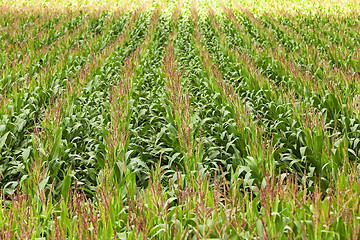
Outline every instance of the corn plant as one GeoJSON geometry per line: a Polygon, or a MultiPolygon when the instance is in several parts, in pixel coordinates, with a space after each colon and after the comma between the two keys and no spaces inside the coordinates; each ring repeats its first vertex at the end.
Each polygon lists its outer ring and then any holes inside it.
{"type": "Polygon", "coordinates": [[[332,0],[320,1],[179,0],[35,1],[0,0],[0,239],[360,239],[359,167],[360,145],[359,117],[360,111],[359,38],[359,10],[357,1],[341,2],[332,0]]]}

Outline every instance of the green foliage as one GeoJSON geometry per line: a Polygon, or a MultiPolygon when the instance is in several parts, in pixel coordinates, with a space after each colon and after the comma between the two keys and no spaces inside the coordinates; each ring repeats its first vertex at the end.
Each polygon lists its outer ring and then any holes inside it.
{"type": "Polygon", "coordinates": [[[356,29],[359,19],[319,10],[319,14],[267,13],[217,1],[163,1],[158,0],[143,9],[138,1],[134,11],[59,12],[53,19],[44,13],[23,15],[17,19],[5,10],[0,16],[0,59],[0,190],[0,239],[140,239],[144,238],[163,239],[359,239],[359,201],[360,104],[358,55],[359,35],[356,29]],[[6,31],[12,27],[22,30],[14,34],[6,31]]]}

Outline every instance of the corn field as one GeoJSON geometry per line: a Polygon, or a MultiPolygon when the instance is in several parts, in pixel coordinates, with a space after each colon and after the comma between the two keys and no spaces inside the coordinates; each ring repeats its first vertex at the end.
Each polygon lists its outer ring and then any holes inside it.
{"type": "Polygon", "coordinates": [[[360,239],[360,1],[240,0],[75,0],[0,0],[0,168],[0,239],[276,239],[360,239]]]}

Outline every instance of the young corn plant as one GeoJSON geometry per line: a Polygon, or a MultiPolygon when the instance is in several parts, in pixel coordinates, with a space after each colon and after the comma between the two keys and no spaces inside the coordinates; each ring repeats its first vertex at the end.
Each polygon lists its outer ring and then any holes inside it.
{"type": "MultiPolygon", "coordinates": [[[[118,81],[114,83],[114,85],[110,87],[109,102],[110,100],[110,112],[111,122],[108,135],[106,139],[108,150],[108,161],[109,166],[114,166],[115,163],[120,160],[120,164],[124,164],[125,156],[124,155],[127,149],[129,135],[128,126],[131,112],[130,107],[131,88],[133,79],[136,73],[136,68],[138,64],[138,52],[135,52],[132,56],[127,58],[122,69],[122,72],[118,81]]],[[[121,169],[125,174],[125,167],[127,166],[123,165],[121,169]]]]}
{"type": "Polygon", "coordinates": [[[174,47],[171,41],[165,50],[164,62],[163,67],[165,74],[166,80],[166,86],[168,93],[169,98],[169,102],[171,106],[173,118],[177,127],[178,133],[178,139],[185,157],[184,161],[186,172],[196,171],[198,158],[197,160],[195,149],[196,145],[193,133],[192,126],[192,111],[189,100],[189,94],[185,94],[183,91],[181,79],[181,74],[177,68],[176,57],[174,53],[174,47]]]}
{"type": "Polygon", "coordinates": [[[3,2],[0,9],[0,239],[327,239],[359,239],[359,162],[360,151],[359,110],[359,22],[356,3],[350,2],[345,4],[331,0],[310,2],[278,1],[189,0],[121,1],[63,1],[59,3],[40,0],[36,2],[13,1],[3,2]]]}
{"type": "MultiPolygon", "coordinates": [[[[34,132],[32,133],[33,149],[32,153],[29,147],[25,153],[25,159],[30,156],[30,160],[28,163],[28,178],[24,185],[32,196],[40,196],[43,200],[45,197],[45,187],[47,187],[49,179],[47,172],[49,164],[56,162],[61,153],[62,137],[62,128],[61,123],[66,106],[64,96],[60,96],[55,100],[53,99],[49,107],[45,112],[44,117],[41,121],[40,125],[37,125],[34,118],[34,132]]],[[[49,197],[51,197],[51,192],[49,197]]]]}

